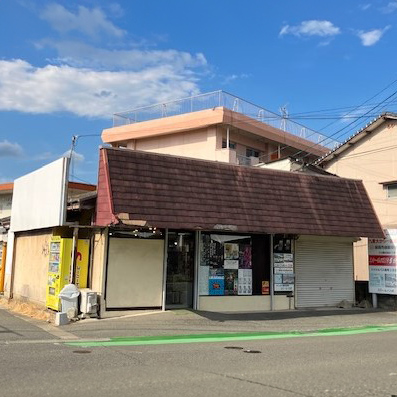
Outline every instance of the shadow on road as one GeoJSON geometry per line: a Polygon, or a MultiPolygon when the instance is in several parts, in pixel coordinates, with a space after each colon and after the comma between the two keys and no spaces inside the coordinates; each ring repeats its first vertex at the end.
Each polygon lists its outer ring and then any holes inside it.
{"type": "Polygon", "coordinates": [[[201,311],[194,311],[195,314],[212,321],[224,322],[225,321],[271,321],[302,318],[338,316],[351,315],[359,315],[373,313],[379,313],[387,310],[373,309],[361,309],[357,308],[351,309],[337,309],[333,308],[332,309],[300,310],[271,312],[249,313],[220,313],[201,311]]]}

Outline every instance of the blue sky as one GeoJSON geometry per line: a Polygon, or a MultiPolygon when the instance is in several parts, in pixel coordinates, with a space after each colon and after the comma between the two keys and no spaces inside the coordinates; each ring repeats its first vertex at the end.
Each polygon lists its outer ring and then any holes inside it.
{"type": "Polygon", "coordinates": [[[193,0],[97,1],[93,0],[67,1],[0,0],[0,38],[1,42],[0,77],[0,183],[10,181],[59,157],[70,149],[72,134],[80,135],[77,145],[73,173],[78,180],[96,183],[97,173],[97,152],[101,141],[97,134],[112,124],[112,113],[195,94],[222,89],[276,112],[285,104],[292,119],[340,139],[350,134],[374,115],[386,110],[396,111],[393,93],[397,88],[396,52],[397,20],[397,0],[376,1],[334,0],[285,0],[281,1],[193,0]],[[358,106],[368,99],[367,104],[356,109],[347,107],[358,106]],[[366,113],[354,125],[347,125],[366,113]],[[368,100],[386,87],[385,91],[368,100]],[[370,107],[382,103],[372,111],[370,107]]]}

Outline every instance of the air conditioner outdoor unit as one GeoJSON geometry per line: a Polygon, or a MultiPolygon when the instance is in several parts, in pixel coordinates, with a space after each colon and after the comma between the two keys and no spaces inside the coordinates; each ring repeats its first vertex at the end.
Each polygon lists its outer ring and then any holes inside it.
{"type": "Polygon", "coordinates": [[[84,315],[95,316],[97,315],[98,308],[97,297],[97,293],[87,288],[82,288],[84,289],[80,289],[81,299],[80,306],[80,310],[84,315]]]}

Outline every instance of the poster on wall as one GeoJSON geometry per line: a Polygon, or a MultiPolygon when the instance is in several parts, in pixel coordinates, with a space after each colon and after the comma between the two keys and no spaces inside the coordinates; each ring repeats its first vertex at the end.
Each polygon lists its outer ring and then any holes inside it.
{"type": "Polygon", "coordinates": [[[224,246],[224,259],[227,260],[235,260],[239,258],[239,244],[235,243],[225,243],[224,246]]]}
{"type": "Polygon", "coordinates": [[[263,281],[262,282],[262,295],[269,295],[270,293],[270,285],[269,281],[265,280],[263,281]]]}
{"type": "Polygon", "coordinates": [[[248,236],[241,236],[217,234],[202,234],[200,251],[201,255],[198,285],[200,295],[252,295],[252,259],[251,238],[248,236]]]}
{"type": "Polygon", "coordinates": [[[278,237],[274,241],[273,265],[274,281],[274,292],[290,292],[294,291],[294,284],[295,280],[292,247],[292,242],[291,238],[278,237]]]}
{"type": "Polygon", "coordinates": [[[239,255],[239,268],[244,269],[251,269],[252,267],[252,250],[251,245],[247,244],[240,244],[239,255]]]}
{"type": "Polygon", "coordinates": [[[224,278],[218,277],[213,277],[209,279],[209,295],[224,295],[224,278]]]}
{"type": "Polygon", "coordinates": [[[279,236],[275,236],[274,238],[273,251],[275,253],[291,253],[292,251],[292,239],[288,237],[279,236]]]}
{"type": "Polygon", "coordinates": [[[209,293],[209,266],[201,266],[199,272],[199,276],[198,285],[199,295],[208,295],[209,293]]]}
{"type": "Polygon", "coordinates": [[[224,269],[232,269],[237,270],[239,267],[239,262],[238,260],[226,259],[224,261],[224,269]]]}
{"type": "Polygon", "coordinates": [[[384,239],[369,239],[368,242],[369,264],[369,292],[383,294],[397,295],[397,229],[385,229],[384,231],[386,238],[384,239]]]}
{"type": "Polygon", "coordinates": [[[252,295],[252,269],[239,269],[238,272],[238,295],[252,295]]]}
{"type": "Polygon", "coordinates": [[[236,270],[225,270],[224,275],[224,282],[225,286],[224,287],[225,295],[237,295],[238,287],[238,271],[236,270]]]}

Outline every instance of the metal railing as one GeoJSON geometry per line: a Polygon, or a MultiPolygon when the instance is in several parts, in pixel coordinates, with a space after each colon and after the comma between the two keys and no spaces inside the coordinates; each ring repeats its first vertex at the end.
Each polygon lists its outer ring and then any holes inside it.
{"type": "Polygon", "coordinates": [[[291,120],[240,98],[224,91],[215,91],[209,93],[201,94],[181,99],[138,108],[130,111],[115,113],[113,116],[113,126],[118,126],[146,121],[177,115],[219,107],[224,107],[252,118],[256,120],[289,133],[293,135],[307,140],[313,143],[332,149],[337,146],[339,142],[291,120]]]}
{"type": "Polygon", "coordinates": [[[249,157],[238,154],[236,156],[237,164],[242,165],[250,166],[251,164],[251,158],[249,157]]]}

